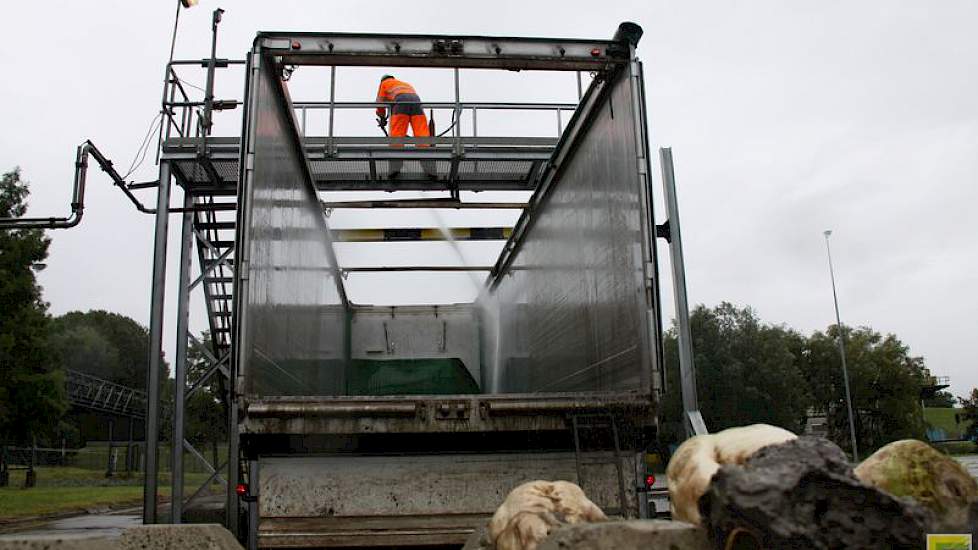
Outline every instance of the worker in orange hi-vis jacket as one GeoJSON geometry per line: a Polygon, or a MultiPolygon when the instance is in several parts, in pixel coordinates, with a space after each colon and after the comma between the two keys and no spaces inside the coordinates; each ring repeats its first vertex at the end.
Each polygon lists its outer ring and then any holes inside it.
{"type": "MultiPolygon", "coordinates": [[[[406,137],[409,124],[414,137],[430,137],[427,119],[424,113],[420,98],[415,90],[410,84],[396,79],[393,75],[387,74],[382,77],[377,95],[377,103],[393,103],[390,121],[390,137],[406,137]]],[[[379,119],[386,127],[387,113],[386,107],[380,106],[375,110],[379,119]]],[[[402,144],[394,144],[398,146],[402,144]]]]}
{"type": "MultiPolygon", "coordinates": [[[[406,137],[409,125],[414,137],[430,137],[428,122],[423,110],[423,106],[420,98],[413,86],[397,79],[393,75],[387,74],[381,78],[376,101],[380,103],[392,103],[389,136],[393,138],[406,137]]],[[[376,110],[379,125],[383,128],[387,126],[387,108],[379,105],[376,110]]],[[[390,177],[396,177],[401,167],[401,161],[390,161],[390,177]]],[[[423,166],[426,173],[430,173],[431,163],[425,162],[423,166]]],[[[392,147],[403,147],[402,143],[393,143],[392,147]]],[[[429,145],[419,145],[424,148],[429,145]]]]}

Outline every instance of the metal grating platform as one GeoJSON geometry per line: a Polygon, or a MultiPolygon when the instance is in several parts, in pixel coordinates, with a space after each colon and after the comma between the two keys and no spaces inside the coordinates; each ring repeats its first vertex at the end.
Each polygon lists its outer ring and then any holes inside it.
{"type": "MultiPolygon", "coordinates": [[[[390,140],[383,138],[335,138],[328,144],[326,138],[305,138],[304,145],[311,172],[320,191],[353,191],[386,190],[424,191],[454,189],[472,191],[532,191],[557,142],[556,138],[429,138],[430,147],[420,147],[414,139],[405,138],[405,147],[390,147],[390,140]]],[[[171,161],[179,181],[193,189],[194,194],[234,194],[239,170],[239,143],[237,138],[211,138],[207,139],[207,156],[199,156],[200,138],[170,138],[163,143],[163,159],[171,161]]]]}

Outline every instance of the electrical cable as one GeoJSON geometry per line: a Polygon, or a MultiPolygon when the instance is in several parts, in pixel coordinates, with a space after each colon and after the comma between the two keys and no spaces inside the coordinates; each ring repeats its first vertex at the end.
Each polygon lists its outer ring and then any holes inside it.
{"type": "MultiPolygon", "coordinates": [[[[150,141],[147,139],[141,151],[136,153],[139,155],[138,160],[130,169],[124,177],[127,178],[139,168],[143,163],[149,150],[150,141]]],[[[147,137],[154,131],[163,127],[160,120],[151,129],[147,137]]]]}
{"type": "Polygon", "coordinates": [[[196,85],[193,83],[183,78],[179,78],[179,82],[204,93],[206,93],[206,91],[203,87],[196,85]]]}
{"type": "Polygon", "coordinates": [[[456,118],[456,111],[454,108],[452,111],[452,122],[449,127],[448,127],[442,132],[436,135],[436,137],[441,138],[455,127],[458,121],[456,118]]]}
{"type": "Polygon", "coordinates": [[[139,168],[145,159],[150,141],[150,137],[157,127],[158,123],[162,123],[162,113],[158,113],[151,121],[149,128],[140,145],[132,161],[126,174],[121,177],[124,179],[128,178],[135,170],[139,168]]]}

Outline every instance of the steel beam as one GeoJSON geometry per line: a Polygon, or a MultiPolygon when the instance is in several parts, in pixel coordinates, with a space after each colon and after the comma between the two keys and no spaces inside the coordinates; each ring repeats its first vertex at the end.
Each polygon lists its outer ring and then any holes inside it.
{"type": "Polygon", "coordinates": [[[641,149],[644,165],[640,168],[644,174],[642,188],[648,219],[648,229],[643,228],[643,247],[647,247],[651,265],[645,266],[647,300],[649,305],[648,324],[653,347],[652,352],[654,372],[658,372],[658,379],[653,382],[653,392],[663,392],[666,388],[666,370],[664,364],[662,316],[658,250],[656,244],[655,225],[655,209],[652,188],[652,164],[651,160],[652,152],[648,134],[648,118],[643,65],[633,53],[632,78],[635,97],[635,105],[638,115],[636,130],[642,138],[637,144],[641,149]]]}
{"type": "Polygon", "coordinates": [[[162,343],[165,302],[166,263],[168,228],[168,208],[171,185],[170,166],[168,162],[160,162],[160,184],[157,194],[157,200],[153,267],[151,285],[150,324],[150,338],[147,380],[147,393],[148,397],[146,425],[146,466],[144,474],[143,524],[152,524],[157,522],[157,489],[160,397],[160,369],[162,365],[162,343]]]}
{"type": "Polygon", "coordinates": [[[675,312],[678,328],[678,342],[680,361],[680,383],[685,420],[684,424],[688,437],[708,433],[698,405],[695,369],[693,359],[692,340],[686,289],[685,272],[672,156],[671,148],[659,148],[662,176],[662,182],[668,216],[668,239],[670,247],[670,256],[672,267],[675,304],[675,312]]]}
{"type": "MultiPolygon", "coordinates": [[[[183,441],[184,437],[185,398],[187,367],[190,279],[193,237],[193,213],[188,211],[183,214],[181,238],[180,265],[178,280],[178,289],[176,335],[176,353],[174,371],[175,385],[173,427],[173,441],[183,441]]],[[[184,477],[183,450],[180,445],[172,445],[171,472],[171,522],[175,524],[182,523],[182,514],[184,477]]],[[[193,197],[186,191],[184,195],[184,208],[193,206],[193,197]]]]}
{"type": "Polygon", "coordinates": [[[665,391],[664,370],[662,359],[662,339],[661,308],[659,302],[658,262],[656,248],[654,207],[652,198],[651,153],[648,137],[642,65],[633,49],[627,74],[632,106],[632,115],[635,132],[635,154],[637,161],[637,190],[645,223],[640,224],[642,260],[641,273],[644,296],[644,309],[642,317],[642,363],[647,365],[651,374],[649,378],[650,389],[653,393],[665,391]]]}
{"type": "MultiPolygon", "coordinates": [[[[204,281],[214,269],[221,265],[225,265],[230,268],[231,267],[227,261],[229,257],[234,251],[234,247],[229,247],[225,252],[221,254],[215,259],[208,262],[201,262],[201,273],[196,279],[189,284],[190,289],[194,288],[204,281]]],[[[205,239],[200,239],[201,241],[205,241],[205,239]]]]}
{"type": "Polygon", "coordinates": [[[337,242],[360,242],[423,241],[449,241],[502,240],[508,239],[512,232],[512,227],[473,227],[471,228],[388,228],[352,229],[333,229],[329,231],[337,242]]]}
{"type": "Polygon", "coordinates": [[[391,209],[397,208],[418,209],[432,208],[445,209],[499,209],[522,210],[528,204],[520,202],[464,202],[446,198],[445,199],[393,200],[375,200],[332,202],[322,202],[323,209],[363,209],[368,208],[391,209]]]}
{"type": "Polygon", "coordinates": [[[216,479],[223,485],[228,484],[220,474],[219,465],[212,465],[188,440],[184,439],[183,442],[183,448],[190,453],[207,469],[209,473],[216,475],[216,479]]]}
{"type": "Polygon", "coordinates": [[[185,508],[189,507],[208,487],[215,479],[219,477],[219,472],[227,467],[227,461],[219,465],[212,471],[210,475],[205,481],[184,503],[185,508]]]}
{"type": "Polygon", "coordinates": [[[490,271],[493,266],[371,266],[367,267],[353,267],[341,268],[340,271],[344,273],[379,272],[459,272],[482,271],[490,271]]]}
{"type": "MultiPolygon", "coordinates": [[[[410,145],[453,145],[457,140],[453,137],[408,137],[394,138],[379,136],[342,136],[333,138],[333,144],[344,149],[384,151],[394,154],[405,152],[389,149],[390,143],[396,143],[410,145]]],[[[461,136],[457,139],[465,147],[487,148],[491,152],[503,153],[531,149],[545,149],[554,147],[559,139],[552,137],[529,137],[517,136],[511,137],[489,136],[461,136]]],[[[164,160],[196,160],[196,150],[205,138],[170,138],[163,142],[164,160]]],[[[206,139],[208,147],[208,155],[215,160],[233,160],[238,157],[239,139],[234,137],[210,137],[206,139]]],[[[328,137],[311,136],[302,140],[308,157],[317,153],[325,158],[323,151],[328,137]]],[[[438,148],[409,151],[411,157],[415,153],[426,154],[439,152],[438,148]]],[[[464,108],[470,104],[461,104],[464,108]]]]}
{"type": "Polygon", "coordinates": [[[238,403],[234,397],[233,378],[230,385],[232,394],[232,398],[229,403],[228,435],[229,441],[228,450],[228,459],[226,463],[228,485],[225,492],[225,527],[237,538],[239,534],[239,501],[236,491],[236,487],[239,482],[239,444],[238,403]]]}
{"type": "Polygon", "coordinates": [[[221,372],[227,379],[229,375],[226,364],[230,357],[230,353],[225,353],[220,360],[214,360],[201,378],[194,382],[192,386],[186,393],[186,399],[190,399],[195,393],[199,391],[205,386],[207,382],[216,372],[221,372]]]}
{"type": "Polygon", "coordinates": [[[526,38],[449,35],[433,35],[267,32],[258,34],[254,44],[266,55],[280,56],[283,64],[292,65],[368,66],[408,66],[474,68],[513,70],[600,71],[611,65],[627,62],[627,40],[621,29],[635,27],[640,36],[642,30],[634,23],[622,23],[614,40],[592,40],[553,38],[526,38]]]}
{"type": "Polygon", "coordinates": [[[248,532],[247,535],[247,550],[258,550],[258,532],[260,517],[259,513],[258,500],[260,492],[259,467],[259,461],[253,459],[248,461],[248,489],[249,497],[247,501],[248,532]]]}

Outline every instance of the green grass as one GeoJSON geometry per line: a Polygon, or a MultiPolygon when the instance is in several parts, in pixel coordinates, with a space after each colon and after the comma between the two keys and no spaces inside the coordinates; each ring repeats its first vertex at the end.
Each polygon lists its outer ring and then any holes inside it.
{"type": "MultiPolygon", "coordinates": [[[[106,480],[103,470],[90,470],[72,467],[36,467],[37,486],[30,489],[23,488],[26,471],[16,470],[10,472],[10,487],[0,488],[0,521],[27,517],[77,512],[93,508],[112,507],[122,507],[141,504],[142,495],[142,473],[136,472],[129,478],[118,476],[106,480]]],[[[189,474],[185,475],[185,496],[189,496],[209,476],[202,474],[189,474]]],[[[170,477],[167,472],[159,476],[160,495],[167,497],[170,493],[170,477]]],[[[210,489],[217,491],[223,489],[214,483],[210,489]]]]}
{"type": "Polygon", "coordinates": [[[927,424],[944,431],[949,439],[953,439],[960,438],[963,431],[967,427],[965,422],[955,423],[955,414],[959,415],[963,414],[963,410],[958,408],[924,408],[924,418],[927,424]]]}
{"type": "MultiPolygon", "coordinates": [[[[135,485],[120,485],[118,486],[82,487],[37,487],[30,489],[24,489],[17,487],[0,488],[0,519],[11,519],[64,513],[84,510],[97,507],[132,505],[139,505],[142,497],[142,487],[135,485]]],[[[169,488],[163,488],[162,493],[169,494],[169,488]]]]}

